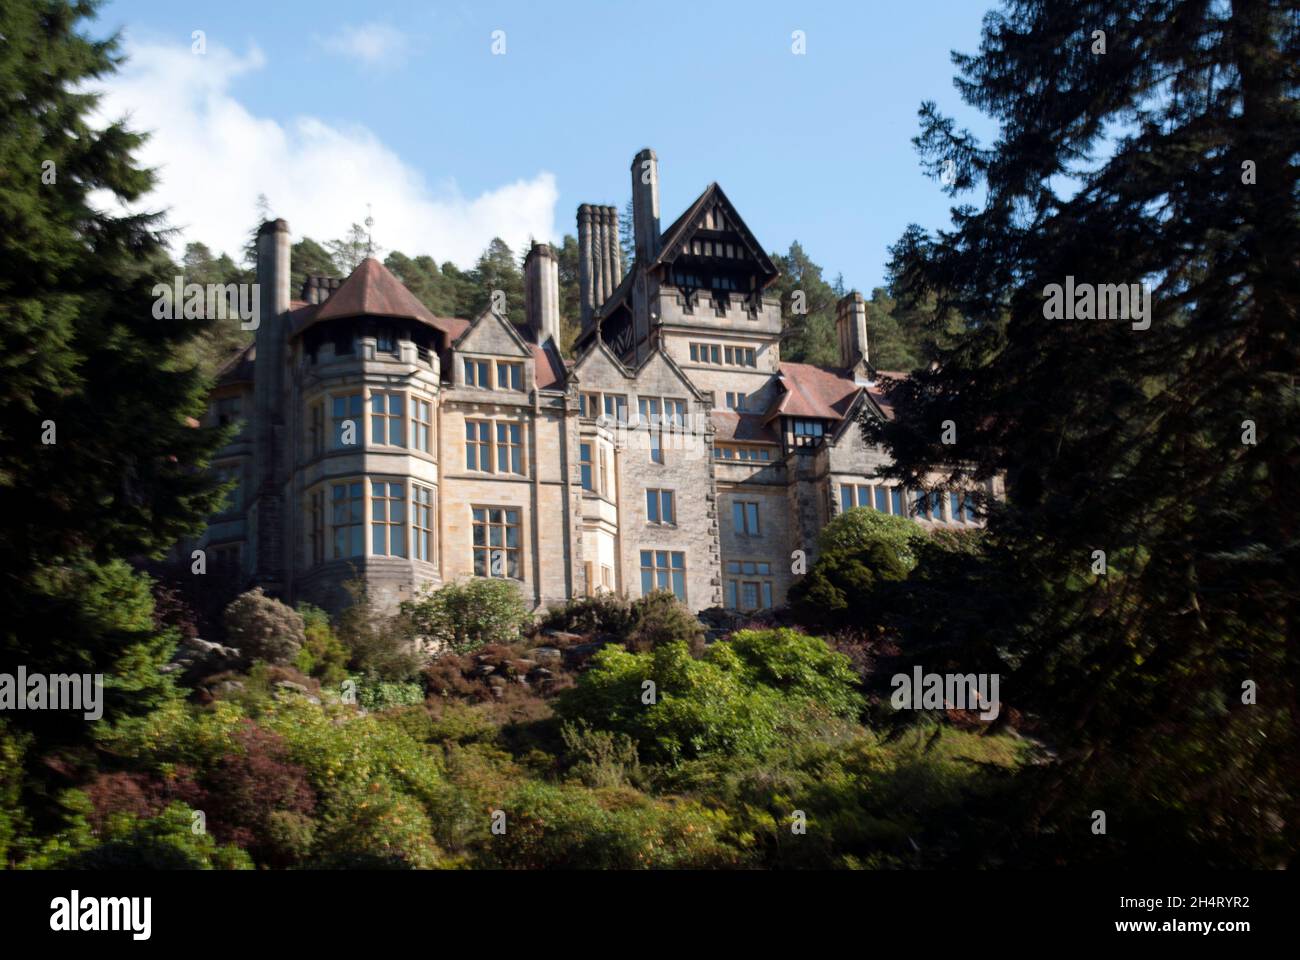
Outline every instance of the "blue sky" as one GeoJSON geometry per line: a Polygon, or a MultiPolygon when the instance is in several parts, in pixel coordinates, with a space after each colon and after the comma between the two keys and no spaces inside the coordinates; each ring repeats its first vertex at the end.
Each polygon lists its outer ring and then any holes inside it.
{"type": "Polygon", "coordinates": [[[643,2],[301,3],[294,0],[115,0],[101,8],[98,31],[124,30],[132,62],[106,85],[105,114],[126,114],[156,134],[141,158],[164,176],[153,206],[165,206],[185,236],[232,252],[255,217],[254,198],[263,191],[296,234],[339,236],[371,206],[376,240],[385,247],[467,264],[493,233],[517,245],[574,231],[574,209],[582,201],[623,205],[630,193],[629,164],[637,149],[652,145],[661,159],[662,220],[669,223],[712,180],[720,182],[765,247],[784,251],[796,238],[831,275],[865,291],[882,281],[887,248],[912,220],[932,229],[947,224],[950,201],[921,171],[912,145],[918,105],[929,98],[986,138],[994,128],[957,99],[949,50],[975,51],[986,0],[830,3],[730,2],[652,5],[643,2]],[[790,51],[795,29],[806,34],[806,55],[790,51]],[[505,54],[493,55],[493,31],[504,31],[505,54]],[[191,49],[194,30],[204,31],[204,53],[191,49]]]}

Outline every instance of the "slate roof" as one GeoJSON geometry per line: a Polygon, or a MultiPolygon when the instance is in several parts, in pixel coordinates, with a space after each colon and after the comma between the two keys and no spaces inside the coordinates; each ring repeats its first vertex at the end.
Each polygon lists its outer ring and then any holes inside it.
{"type": "Polygon", "coordinates": [[[454,318],[442,318],[434,315],[385,267],[375,258],[366,258],[339,287],[322,303],[305,307],[293,313],[292,335],[298,335],[310,326],[323,321],[366,316],[406,318],[425,324],[444,333],[450,342],[468,327],[468,322],[454,318]]]}
{"type": "MultiPolygon", "coordinates": [[[[442,332],[448,345],[460,337],[471,325],[466,319],[435,316],[379,261],[367,257],[325,301],[314,305],[296,299],[290,303],[289,321],[290,336],[297,336],[317,322],[366,316],[405,318],[417,321],[442,332]]],[[[530,342],[528,346],[534,360],[536,384],[539,389],[557,388],[566,377],[565,363],[554,348],[530,342]]],[[[255,342],[233,356],[217,371],[217,383],[252,382],[256,351],[255,342]]],[[[444,371],[450,372],[444,355],[444,371]]],[[[531,337],[526,331],[520,330],[521,336],[531,337]]]]}
{"type": "Polygon", "coordinates": [[[715,428],[715,442],[735,442],[780,443],[777,432],[765,423],[763,415],[716,410],[710,415],[715,428]]]}
{"type": "MultiPolygon", "coordinates": [[[[893,419],[893,409],[887,390],[880,380],[873,381],[872,385],[865,387],[856,381],[851,371],[802,363],[787,362],[781,364],[778,373],[778,380],[782,393],[765,415],[763,421],[769,423],[778,416],[825,419],[835,421],[843,420],[859,393],[864,388],[888,419],[893,419]]],[[[895,371],[877,371],[877,376],[898,379],[906,378],[906,373],[895,371]]]]}
{"type": "Polygon", "coordinates": [[[220,385],[253,381],[253,372],[256,353],[256,343],[251,343],[230,357],[218,370],[216,376],[216,382],[220,385]]]}

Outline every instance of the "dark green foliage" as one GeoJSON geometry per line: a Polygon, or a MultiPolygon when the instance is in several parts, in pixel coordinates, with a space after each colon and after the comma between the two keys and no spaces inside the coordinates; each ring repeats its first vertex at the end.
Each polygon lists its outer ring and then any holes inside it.
{"type": "MultiPolygon", "coordinates": [[[[185,284],[194,283],[202,285],[215,284],[250,283],[255,280],[255,271],[241,268],[227,255],[216,256],[204,243],[192,242],[186,245],[180,267],[176,274],[183,276],[185,284]]],[[[253,341],[253,331],[241,329],[241,323],[218,321],[211,324],[194,346],[194,357],[206,376],[213,376],[226,360],[253,341]]]]}
{"type": "Polygon", "coordinates": [[[704,651],[705,635],[703,627],[693,613],[669,591],[656,591],[632,602],[633,623],[626,635],[625,645],[634,652],[648,652],[670,643],[684,643],[692,656],[698,657],[704,651]]]}
{"type": "Polygon", "coordinates": [[[683,641],[670,642],[646,653],[631,653],[619,647],[608,646],[594,655],[590,668],[580,676],[577,687],[561,694],[556,711],[563,719],[588,722],[592,727],[627,734],[636,742],[643,758],[672,763],[701,756],[755,754],[770,748],[806,720],[809,711],[852,717],[862,705],[853,689],[857,682],[846,658],[825,649],[825,642],[787,630],[738,633],[738,643],[720,642],[709,647],[703,659],[694,659],[683,641]],[[796,669],[793,661],[805,661],[796,669]]]}
{"type": "Polygon", "coordinates": [[[563,607],[551,609],[541,623],[544,628],[597,636],[614,637],[623,641],[627,648],[635,652],[646,652],[665,644],[679,641],[685,643],[693,656],[699,656],[704,650],[705,632],[697,617],[669,591],[657,591],[631,601],[610,593],[571,600],[563,607]]]}
{"type": "Polygon", "coordinates": [[[467,292],[448,275],[444,274],[431,256],[423,255],[411,258],[400,252],[394,251],[385,258],[385,266],[436,316],[460,316],[459,307],[467,292]]]}
{"type": "Polygon", "coordinates": [[[548,610],[541,623],[542,628],[584,634],[625,636],[630,632],[636,621],[633,602],[613,593],[601,593],[594,596],[572,599],[562,607],[554,607],[548,610]]]}
{"type": "Polygon", "coordinates": [[[335,633],[328,614],[323,609],[304,602],[298,604],[296,608],[304,623],[304,640],[294,662],[297,669],[320,680],[322,684],[335,687],[347,677],[346,669],[349,659],[348,649],[335,633]]]}
{"type": "MultiPolygon", "coordinates": [[[[196,534],[218,501],[218,484],[202,468],[222,439],[220,432],[188,425],[204,411],[207,383],[195,362],[196,342],[208,321],[154,317],[153,283],[175,275],[160,239],[161,222],[155,214],[108,215],[105,196],[134,204],[150,190],[154,178],[131,159],[142,138],[117,122],[102,128],[90,117],[97,98],[85,88],[114,70],[119,54],[116,40],[91,40],[82,33],[95,4],[45,2],[4,5],[0,15],[0,223],[0,570],[0,604],[6,612],[0,635],[0,661],[36,672],[105,674],[105,716],[122,717],[153,708],[171,693],[159,671],[177,636],[155,628],[149,582],[115,558],[160,554],[184,536],[196,534]]],[[[48,752],[86,744],[91,724],[70,711],[23,711],[10,714],[10,730],[35,734],[25,757],[35,782],[49,778],[48,752]]]]}
{"type": "Polygon", "coordinates": [[[310,237],[303,237],[292,245],[290,255],[291,274],[290,283],[290,294],[292,299],[297,299],[301,294],[307,276],[343,277],[347,274],[335,262],[327,250],[310,237]]]}
{"type": "Polygon", "coordinates": [[[352,670],[383,681],[405,681],[413,679],[422,659],[416,647],[417,629],[405,612],[393,614],[380,610],[366,591],[364,581],[356,580],[344,584],[353,601],[337,618],[337,634],[350,654],[349,666],[352,670]]]}
{"type": "MultiPolygon", "coordinates": [[[[955,209],[953,229],[933,236],[911,227],[894,249],[895,295],[908,305],[934,298],[936,316],[961,315],[966,329],[936,350],[939,362],[899,389],[894,422],[868,425],[868,439],[884,443],[909,487],[934,471],[979,482],[1006,474],[1007,501],[991,508],[988,543],[948,601],[964,614],[947,642],[965,645],[964,655],[1003,663],[1004,684],[1041,718],[1062,759],[1033,788],[1040,805],[1028,822],[1073,832],[1081,812],[1115,803],[1140,814],[1123,829],[1128,840],[1202,862],[1274,867],[1300,850],[1300,741],[1295,712],[1300,677],[1294,625],[1300,621],[1300,399],[1293,378],[1300,365],[1300,173],[1294,148],[1300,128],[1300,27],[1288,2],[1253,0],[1229,5],[1130,0],[1105,5],[1064,0],[1013,4],[986,20],[980,53],[956,58],[961,95],[999,122],[999,141],[987,148],[926,103],[917,142],[931,173],[952,161],[953,194],[983,187],[982,203],[955,209]],[[1048,310],[1049,284],[1152,284],[1151,316],[1099,319],[1048,310]],[[955,445],[940,442],[945,419],[957,424],[955,445]],[[1093,53],[1093,30],[1106,32],[1107,53],[1093,53]],[[1258,684],[1257,703],[1242,695],[1247,680],[1258,684]]],[[[1073,854],[1106,858],[1136,846],[1094,844],[1073,854]]]]}
{"type": "Polygon", "coordinates": [[[835,323],[837,301],[845,293],[822,278],[822,268],[812,261],[799,243],[791,242],[788,254],[771,253],[771,259],[780,272],[778,279],[768,291],[768,295],[780,297],[785,324],[781,352],[784,360],[831,366],[839,364],[838,339],[835,323]],[[801,303],[796,296],[796,290],[803,295],[801,303]]]}
{"type": "Polygon", "coordinates": [[[414,600],[402,603],[402,610],[418,635],[453,653],[465,653],[490,644],[508,644],[518,640],[523,629],[533,621],[516,582],[502,579],[472,578],[427,589],[414,600]]]}
{"type": "Polygon", "coordinates": [[[792,586],[788,600],[792,613],[803,623],[820,630],[854,630],[873,633],[885,624],[892,609],[897,585],[906,578],[925,535],[914,522],[906,518],[885,515],[866,508],[856,508],[845,512],[824,528],[819,539],[820,547],[817,559],[807,573],[792,586]]]}
{"type": "Polygon", "coordinates": [[[352,223],[345,237],[328,241],[324,245],[331,262],[336,265],[342,276],[347,277],[368,257],[378,258],[383,250],[372,242],[368,229],[360,224],[352,223]]]}

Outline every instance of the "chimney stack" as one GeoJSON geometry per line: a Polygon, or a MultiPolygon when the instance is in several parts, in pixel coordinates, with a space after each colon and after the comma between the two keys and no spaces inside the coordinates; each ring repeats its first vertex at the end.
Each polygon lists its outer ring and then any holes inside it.
{"type": "Polygon", "coordinates": [[[595,298],[592,271],[593,236],[592,221],[593,207],[588,204],[582,204],[578,209],[579,269],[580,313],[581,328],[585,330],[589,325],[595,306],[595,298]]]}
{"type": "Polygon", "coordinates": [[[647,147],[636,155],[631,166],[632,182],[633,214],[636,258],[647,265],[659,251],[660,230],[659,211],[659,174],[656,153],[647,147]]]}
{"type": "Polygon", "coordinates": [[[602,243],[600,266],[603,294],[602,302],[611,296],[619,278],[614,274],[614,259],[618,250],[616,216],[611,216],[615,208],[604,206],[598,208],[601,223],[602,243]]]}
{"type": "Polygon", "coordinates": [[[287,334],[286,326],[290,300],[290,236],[288,222],[278,219],[262,223],[258,231],[256,247],[256,272],[259,291],[259,312],[255,334],[256,358],[254,369],[254,407],[252,419],[256,452],[256,487],[253,504],[258,522],[252,545],[261,582],[273,592],[281,588],[285,558],[281,504],[281,490],[287,474],[288,456],[282,438],[284,428],[287,334]]]}
{"type": "Polygon", "coordinates": [[[594,311],[605,303],[622,280],[622,261],[618,235],[618,215],[616,207],[584,204],[578,210],[579,258],[579,280],[582,329],[586,330],[594,311]]]}
{"type": "Polygon", "coordinates": [[[606,208],[609,227],[610,245],[610,254],[609,258],[613,287],[617,288],[623,278],[622,253],[619,236],[619,215],[616,207],[610,206],[606,208]]]}
{"type": "Polygon", "coordinates": [[[837,303],[836,321],[839,343],[840,365],[845,368],[854,369],[861,363],[869,366],[869,355],[865,299],[858,291],[852,291],[837,303]]]}
{"type": "Polygon", "coordinates": [[[325,302],[331,294],[343,284],[340,278],[317,275],[308,275],[304,280],[299,300],[300,299],[309,304],[313,305],[325,302]]]}
{"type": "Polygon", "coordinates": [[[269,320],[277,318],[289,309],[290,297],[290,240],[288,223],[282,219],[264,222],[258,230],[256,274],[260,289],[260,302],[261,318],[269,320]]]}
{"type": "Polygon", "coordinates": [[[546,243],[534,243],[526,257],[524,265],[525,299],[525,310],[528,324],[535,333],[537,343],[544,344],[547,339],[553,339],[558,347],[560,340],[560,321],[558,259],[553,248],[546,243]]]}

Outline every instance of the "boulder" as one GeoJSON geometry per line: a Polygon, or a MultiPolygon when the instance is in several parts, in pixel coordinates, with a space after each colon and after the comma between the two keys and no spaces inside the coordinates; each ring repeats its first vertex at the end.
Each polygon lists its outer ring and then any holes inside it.
{"type": "Polygon", "coordinates": [[[179,673],[182,682],[192,684],[200,677],[241,669],[245,664],[244,658],[238,649],[196,637],[183,640],[178,646],[170,662],[162,668],[164,673],[179,673]]]}

